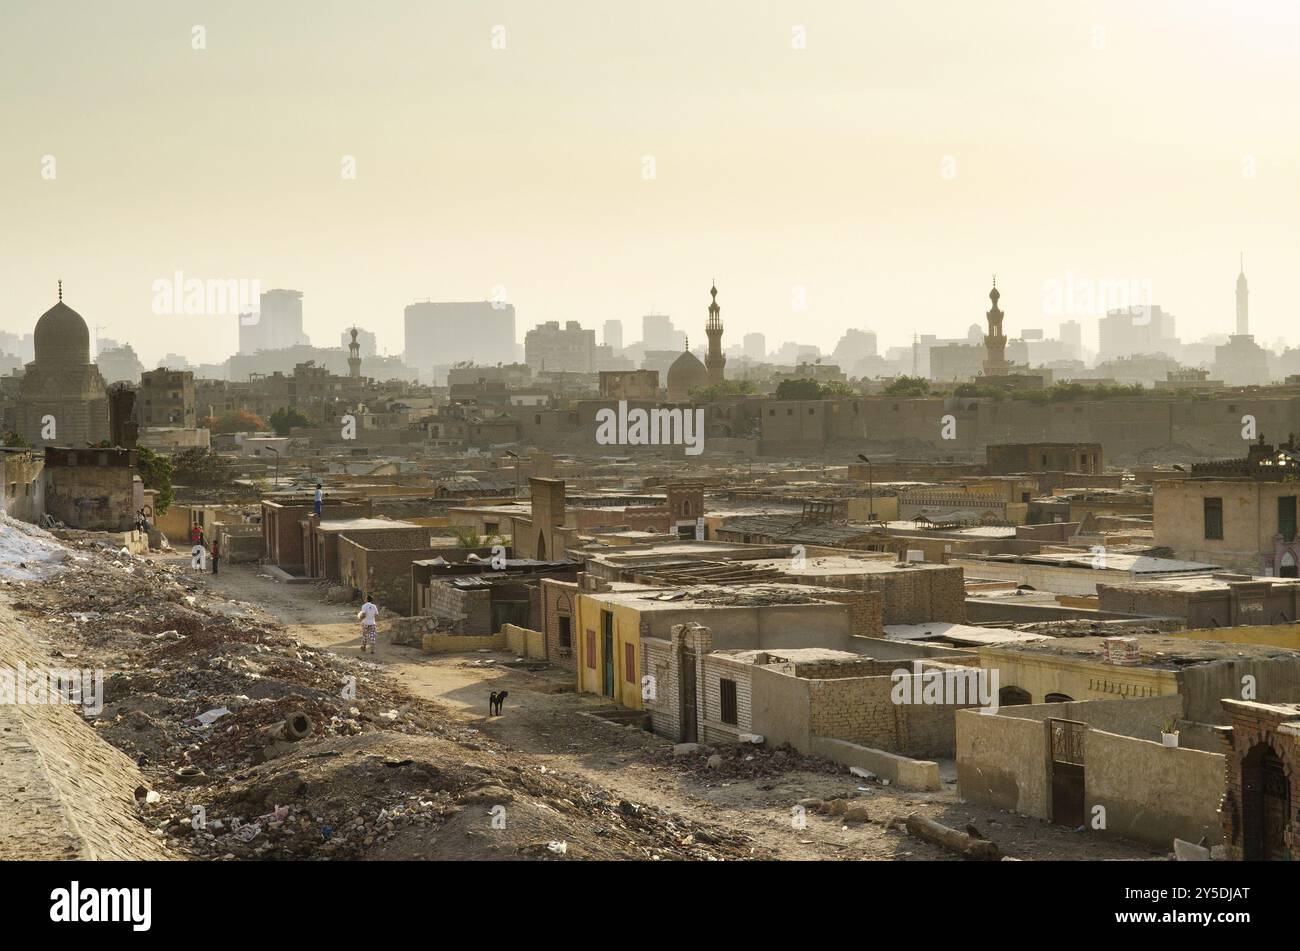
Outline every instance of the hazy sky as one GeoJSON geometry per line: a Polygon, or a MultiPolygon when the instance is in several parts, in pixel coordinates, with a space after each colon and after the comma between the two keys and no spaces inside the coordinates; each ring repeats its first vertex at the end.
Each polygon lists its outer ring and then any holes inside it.
{"type": "Polygon", "coordinates": [[[159,277],[246,278],[303,291],[307,333],[326,346],[352,321],[378,332],[381,350],[402,350],[402,307],[414,299],[486,300],[499,285],[518,309],[519,334],[543,319],[625,320],[627,343],[640,339],[640,315],[655,308],[702,341],[710,280],[716,276],[729,343],[750,331],[832,347],[846,327],[875,329],[883,346],[908,342],[914,330],[957,336],[983,316],[991,272],[997,272],[1008,333],[1042,326],[1053,336],[1062,314],[1044,314],[1049,280],[1147,282],[1186,340],[1232,329],[1238,252],[1245,252],[1256,338],[1299,337],[1293,280],[1300,249],[1300,4],[1287,0],[1069,2],[662,0],[243,2],[2,0],[0,13],[0,329],[28,333],[64,279],[66,300],[105,336],[131,341],[147,364],[176,349],[196,360],[223,360],[237,345],[236,317],[154,315],[150,285],[159,277]],[[344,156],[356,157],[356,179],[342,178],[344,156]],[[206,49],[193,49],[195,25],[205,28],[206,49]],[[806,288],[806,310],[791,306],[797,287],[806,288]],[[504,26],[505,50],[492,49],[496,26],[504,26]],[[644,179],[645,156],[654,156],[655,179],[644,179]]]}

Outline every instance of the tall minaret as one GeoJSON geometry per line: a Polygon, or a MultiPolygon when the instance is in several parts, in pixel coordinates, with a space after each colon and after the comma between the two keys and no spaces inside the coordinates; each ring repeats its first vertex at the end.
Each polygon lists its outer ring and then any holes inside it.
{"type": "Polygon", "coordinates": [[[1247,280],[1244,274],[1244,253],[1241,258],[1239,273],[1236,283],[1236,334],[1240,336],[1249,335],[1248,294],[1247,280]]]}
{"type": "Polygon", "coordinates": [[[349,356],[348,361],[350,378],[359,379],[361,375],[361,368],[360,345],[358,341],[358,331],[355,327],[350,330],[351,338],[349,345],[349,356]]]}
{"type": "Polygon", "coordinates": [[[716,286],[711,286],[712,301],[708,310],[709,315],[706,325],[706,332],[709,343],[705,362],[710,386],[722,384],[724,380],[724,369],[726,360],[721,348],[721,339],[723,331],[723,325],[720,318],[720,308],[716,300],[718,292],[716,286]]]}
{"type": "Polygon", "coordinates": [[[986,358],[984,362],[984,376],[1006,375],[1008,371],[1008,365],[1005,356],[1006,337],[1003,331],[1003,321],[1004,315],[998,304],[1001,295],[996,286],[996,276],[994,276],[992,289],[989,294],[992,307],[986,313],[988,331],[984,339],[986,351],[986,358]]]}

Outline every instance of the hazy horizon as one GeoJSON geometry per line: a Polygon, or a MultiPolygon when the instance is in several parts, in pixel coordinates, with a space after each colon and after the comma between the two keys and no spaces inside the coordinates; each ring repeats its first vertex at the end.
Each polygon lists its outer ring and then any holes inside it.
{"type": "Polygon", "coordinates": [[[1044,313],[1047,281],[1145,282],[1187,342],[1233,329],[1238,254],[1244,251],[1253,335],[1264,345],[1299,334],[1286,278],[1300,252],[1296,130],[1300,125],[1300,6],[1278,2],[1096,2],[1057,8],[1014,0],[987,7],[951,2],[664,2],[651,7],[573,0],[545,4],[357,3],[139,2],[122,9],[79,2],[9,2],[0,9],[0,115],[6,146],[0,153],[0,278],[7,290],[0,329],[28,334],[64,280],[64,297],[102,336],[130,342],[148,366],[169,350],[214,363],[237,350],[237,318],[153,315],[152,283],[178,272],[201,279],[251,279],[304,292],[304,328],[316,346],[337,346],[341,329],[355,323],[377,333],[381,352],[401,352],[403,307],[416,300],[484,300],[501,287],[517,312],[517,337],[544,320],[576,320],[598,332],[606,319],[623,319],[626,344],[640,339],[640,315],[659,311],[701,344],[710,282],[716,278],[728,346],[761,331],[770,350],[791,339],[830,350],[849,327],[876,331],[882,352],[921,331],[956,338],[984,317],[991,275],[996,272],[1009,336],[1076,318],[1094,347],[1094,316],[1044,313]],[[345,156],[355,157],[356,180],[341,177],[345,156]],[[205,28],[206,49],[192,48],[194,25],[205,28]],[[806,288],[807,310],[791,306],[797,287],[806,288]],[[654,156],[656,178],[643,179],[644,156],[654,156]]]}

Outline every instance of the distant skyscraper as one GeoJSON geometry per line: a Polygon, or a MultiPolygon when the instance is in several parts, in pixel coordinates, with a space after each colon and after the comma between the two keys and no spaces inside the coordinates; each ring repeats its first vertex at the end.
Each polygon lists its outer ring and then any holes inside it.
{"type": "Polygon", "coordinates": [[[1244,274],[1244,253],[1241,258],[1239,273],[1236,283],[1236,334],[1240,336],[1249,335],[1248,293],[1247,280],[1244,274]]]}
{"type": "Polygon", "coordinates": [[[670,317],[666,315],[645,315],[642,319],[642,343],[645,350],[659,350],[680,349],[675,334],[673,323],[670,317]]]}
{"type": "Polygon", "coordinates": [[[1082,326],[1078,321],[1072,320],[1060,322],[1058,333],[1059,338],[1062,343],[1073,349],[1076,356],[1082,351],[1082,326]]]}
{"type": "Polygon", "coordinates": [[[604,322],[603,327],[603,345],[613,348],[615,351],[623,349],[623,325],[621,320],[613,319],[604,322]]]}
{"type": "Polygon", "coordinates": [[[709,384],[715,386],[723,383],[726,358],[722,351],[721,342],[724,328],[720,316],[720,308],[716,300],[718,291],[715,285],[710,288],[711,297],[706,324],[706,333],[708,340],[708,350],[705,363],[708,372],[709,384]]]}
{"type": "Polygon", "coordinates": [[[253,315],[240,315],[239,336],[239,353],[249,355],[261,350],[277,350],[311,343],[303,331],[302,291],[273,288],[260,294],[260,311],[253,315]]]}
{"type": "Polygon", "coordinates": [[[1136,308],[1120,308],[1109,312],[1098,323],[1099,338],[1098,359],[1102,361],[1139,354],[1163,353],[1176,358],[1181,354],[1181,344],[1176,334],[1176,319],[1173,315],[1164,311],[1161,306],[1152,304],[1136,308]]]}
{"type": "Polygon", "coordinates": [[[500,302],[483,301],[479,302],[416,302],[405,307],[405,363],[418,370],[427,371],[436,366],[448,366],[457,362],[470,361],[483,365],[515,362],[515,306],[500,302]]]}
{"type": "Polygon", "coordinates": [[[578,321],[567,321],[562,329],[558,321],[550,321],[539,325],[525,334],[525,362],[534,372],[555,371],[590,373],[594,371],[595,330],[583,329],[578,321]]]}
{"type": "Polygon", "coordinates": [[[743,335],[742,346],[745,357],[757,361],[763,361],[766,356],[766,347],[765,334],[756,332],[743,335]]]}

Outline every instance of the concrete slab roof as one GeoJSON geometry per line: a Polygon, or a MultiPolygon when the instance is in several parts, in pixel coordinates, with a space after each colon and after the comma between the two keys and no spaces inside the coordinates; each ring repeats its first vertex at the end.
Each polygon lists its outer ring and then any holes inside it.
{"type": "Polygon", "coordinates": [[[1028,643],[1047,639],[1044,635],[1008,629],[982,627],[949,622],[935,622],[926,624],[899,624],[885,625],[884,629],[887,639],[905,641],[941,640],[963,645],[978,646],[1008,643],[1028,643]]]}
{"type": "Polygon", "coordinates": [[[888,574],[945,568],[942,564],[921,562],[898,562],[895,555],[891,553],[864,552],[860,556],[850,555],[838,555],[805,557],[803,567],[796,567],[791,558],[762,559],[746,562],[758,569],[770,569],[801,576],[836,576],[870,574],[888,574]]]}
{"type": "MultiPolygon", "coordinates": [[[[1189,666],[1231,659],[1261,659],[1273,657],[1293,657],[1300,655],[1298,651],[1265,645],[1219,642],[1152,634],[1145,634],[1135,637],[1140,653],[1140,667],[1174,670],[1189,666]]],[[[989,650],[1102,661],[1105,637],[1086,636],[1075,638],[1052,638],[1029,644],[1004,644],[984,649],[989,650]]],[[[1117,670],[1125,669],[1116,665],[1117,670]]]]}
{"type": "Polygon", "coordinates": [[[868,657],[850,652],[824,648],[779,648],[769,649],[723,650],[710,652],[709,657],[718,657],[736,662],[750,664],[786,661],[797,663],[861,663],[872,659],[868,657]]]}
{"type": "Polygon", "coordinates": [[[637,588],[597,592],[581,592],[604,602],[631,607],[641,610],[710,610],[784,605],[841,603],[818,597],[819,594],[843,595],[842,589],[825,589],[814,586],[778,583],[757,584],[722,587],[637,588]]]}
{"type": "Polygon", "coordinates": [[[358,517],[349,519],[322,519],[318,526],[318,530],[327,531],[404,528],[422,528],[417,523],[378,517],[358,517]]]}
{"type": "Polygon", "coordinates": [[[953,555],[954,559],[971,562],[1035,564],[1039,566],[1128,571],[1136,574],[1185,573],[1206,573],[1218,570],[1219,566],[1213,564],[1156,557],[1107,549],[1104,555],[1104,569],[1098,562],[1098,555],[1089,551],[1067,552],[1046,552],[1030,555],[994,554],[990,555],[968,554],[953,555]]]}

